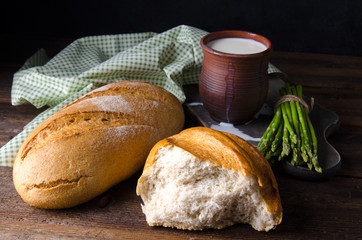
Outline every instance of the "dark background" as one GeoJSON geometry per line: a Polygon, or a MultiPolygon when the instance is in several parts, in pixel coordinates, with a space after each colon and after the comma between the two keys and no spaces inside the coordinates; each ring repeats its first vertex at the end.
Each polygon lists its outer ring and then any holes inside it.
{"type": "Polygon", "coordinates": [[[7,0],[1,3],[0,22],[0,35],[1,39],[0,58],[1,62],[23,61],[40,47],[60,50],[76,38],[92,35],[140,32],[162,32],[178,25],[184,24],[200,28],[210,32],[219,30],[232,29],[251,31],[269,37],[276,51],[284,51],[335,54],[336,55],[362,56],[362,48],[360,44],[362,37],[362,1],[358,0],[296,0],[257,0],[245,1],[229,0],[217,1],[213,0],[147,1],[136,0],[68,1],[27,1],[7,0]]]}

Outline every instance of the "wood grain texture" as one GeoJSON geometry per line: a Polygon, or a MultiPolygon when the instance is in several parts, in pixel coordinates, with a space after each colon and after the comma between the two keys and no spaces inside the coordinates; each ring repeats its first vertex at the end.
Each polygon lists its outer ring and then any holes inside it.
{"type": "MultiPolygon", "coordinates": [[[[337,113],[341,120],[340,129],[328,138],[330,142],[339,152],[342,158],[342,168],[335,178],[322,182],[306,182],[286,176],[277,170],[275,172],[279,187],[284,213],[283,221],[276,230],[267,233],[254,231],[250,226],[241,224],[221,230],[187,231],[158,227],[148,227],[140,206],[142,200],[135,194],[136,182],[141,173],[139,172],[129,179],[117,185],[102,195],[80,206],[62,210],[43,210],[34,208],[24,203],[15,190],[12,181],[12,168],[0,166],[0,239],[266,239],[357,239],[362,238],[362,132],[362,65],[362,58],[316,54],[275,52],[272,56],[272,63],[288,74],[290,82],[303,84],[306,97],[313,96],[319,104],[337,113]]],[[[12,75],[21,65],[0,65],[0,147],[17,134],[25,125],[44,109],[39,110],[30,105],[11,106],[10,98],[12,75]]],[[[197,124],[188,115],[186,127],[197,124]]]]}
{"type": "Polygon", "coordinates": [[[354,236],[358,236],[362,222],[361,215],[362,179],[346,178],[335,178],[329,182],[309,183],[289,178],[281,174],[277,175],[284,212],[283,221],[276,230],[267,233],[254,231],[249,225],[240,224],[221,230],[187,231],[158,227],[149,227],[146,222],[140,206],[141,202],[140,198],[136,196],[135,191],[137,179],[140,173],[118,185],[97,198],[87,203],[77,207],[63,210],[43,210],[34,208],[24,203],[16,192],[11,181],[11,168],[0,167],[0,178],[2,195],[0,209],[0,232],[1,236],[26,238],[28,236],[39,239],[51,238],[55,239],[64,238],[79,239],[114,238],[121,237],[125,239],[240,239],[241,235],[244,239],[258,239],[267,237],[269,239],[292,239],[297,236],[303,239],[325,239],[331,237],[335,239],[349,239],[354,236]]]}

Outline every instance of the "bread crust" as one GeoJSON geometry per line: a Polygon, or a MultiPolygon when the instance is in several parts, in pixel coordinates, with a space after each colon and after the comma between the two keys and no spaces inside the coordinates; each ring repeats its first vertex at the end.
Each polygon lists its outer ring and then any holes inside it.
{"type": "Polygon", "coordinates": [[[159,140],[177,133],[182,129],[184,122],[184,114],[182,106],[176,97],[162,88],[152,84],[140,81],[123,81],[109,84],[93,91],[63,108],[41,124],[27,137],[19,151],[14,163],[13,174],[14,185],[23,200],[33,206],[40,208],[68,208],[85,202],[95,197],[141,169],[148,154],[153,145],[159,140]]]}
{"type": "Polygon", "coordinates": [[[261,194],[267,206],[267,210],[273,214],[277,220],[277,224],[281,223],[283,214],[282,209],[278,186],[272,170],[268,162],[253,146],[243,139],[235,135],[218,131],[204,127],[195,127],[184,130],[180,133],[160,141],[153,147],[148,156],[141,176],[138,181],[137,190],[137,195],[147,194],[142,192],[141,186],[151,173],[153,164],[157,161],[156,157],[158,150],[171,145],[179,147],[197,157],[198,159],[211,162],[220,166],[220,167],[232,169],[238,171],[244,176],[250,175],[254,176],[257,180],[261,194]]]}

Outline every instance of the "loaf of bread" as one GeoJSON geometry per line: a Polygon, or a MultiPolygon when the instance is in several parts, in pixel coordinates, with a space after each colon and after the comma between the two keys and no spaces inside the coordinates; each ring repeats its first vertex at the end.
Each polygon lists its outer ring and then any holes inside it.
{"type": "Polygon", "coordinates": [[[184,114],[182,106],[176,97],[162,88],[149,83],[138,81],[122,81],[106,85],[93,91],[63,108],[36,128],[25,141],[20,149],[15,161],[13,171],[13,178],[15,187],[23,200],[33,206],[40,208],[54,209],[71,207],[85,202],[101,194],[114,185],[127,178],[142,168],[149,152],[157,141],[177,133],[182,130],[184,122],[184,114]]]}
{"type": "Polygon", "coordinates": [[[220,229],[238,223],[248,223],[255,229],[259,231],[268,231],[276,227],[282,221],[282,210],[278,187],[273,173],[267,161],[255,148],[244,140],[232,134],[224,133],[204,127],[198,127],[185,130],[178,134],[160,141],[153,147],[146,161],[143,172],[137,183],[137,194],[141,196],[143,202],[142,209],[150,226],[156,226],[175,227],[180,229],[197,230],[208,228],[220,229]]]}

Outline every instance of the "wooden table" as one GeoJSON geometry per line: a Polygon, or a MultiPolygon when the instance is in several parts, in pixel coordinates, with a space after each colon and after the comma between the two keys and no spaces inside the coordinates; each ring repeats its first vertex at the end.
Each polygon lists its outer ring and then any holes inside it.
{"type": "MultiPolygon", "coordinates": [[[[333,239],[362,239],[362,72],[362,58],[341,56],[275,52],[272,57],[272,63],[288,74],[291,82],[304,85],[305,96],[313,96],[319,104],[335,112],[340,116],[341,124],[339,131],[329,137],[329,141],[339,152],[342,158],[342,168],[334,178],[323,182],[311,182],[299,180],[277,172],[276,177],[279,185],[284,213],[283,221],[277,229],[267,233],[254,231],[249,225],[240,224],[221,230],[187,231],[158,227],[149,227],[141,210],[141,199],[135,195],[135,187],[139,172],[130,179],[119,184],[92,201],[74,208],[62,210],[43,210],[34,208],[24,203],[13,187],[12,178],[12,168],[0,167],[0,239],[168,239],[333,239]]],[[[10,102],[10,95],[13,73],[20,67],[19,63],[9,63],[2,61],[0,67],[0,147],[21,131],[22,127],[43,110],[35,109],[32,105],[12,106],[10,102]]],[[[188,115],[186,127],[197,124],[188,115]]]]}

